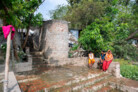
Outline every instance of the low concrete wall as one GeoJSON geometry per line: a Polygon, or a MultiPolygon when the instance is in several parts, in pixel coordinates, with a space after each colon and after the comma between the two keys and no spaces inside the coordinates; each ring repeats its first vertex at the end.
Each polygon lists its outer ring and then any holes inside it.
{"type": "MultiPolygon", "coordinates": [[[[117,83],[113,82],[109,82],[110,86],[113,88],[119,89],[120,90],[124,92],[138,92],[138,88],[134,86],[132,82],[129,83],[133,85],[131,86],[129,86],[125,84],[117,83]]],[[[126,81],[128,80],[127,78],[126,81]]]]}
{"type": "Polygon", "coordinates": [[[46,62],[51,66],[59,66],[71,64],[77,66],[86,66],[87,64],[88,58],[84,57],[79,57],[77,58],[68,58],[60,59],[56,59],[56,60],[52,58],[50,59],[45,59],[46,62]]]}
{"type": "MultiPolygon", "coordinates": [[[[76,66],[86,66],[87,68],[88,64],[88,57],[76,57],[78,58],[73,58],[59,59],[55,60],[53,59],[49,59],[45,61],[48,62],[49,65],[52,66],[59,66],[66,65],[70,64],[76,66]]],[[[116,77],[120,77],[120,64],[117,62],[112,62],[109,67],[108,69],[109,70],[107,71],[116,77]]],[[[93,66],[95,68],[99,67],[97,65],[97,64],[100,59],[99,58],[95,58],[95,62],[93,66]]]]}
{"type": "MultiPolygon", "coordinates": [[[[32,70],[32,56],[31,55],[27,55],[27,62],[19,63],[15,64],[14,67],[11,63],[9,66],[9,71],[20,72],[32,70]]],[[[5,65],[0,65],[0,73],[3,73],[5,69],[5,65]]]]}

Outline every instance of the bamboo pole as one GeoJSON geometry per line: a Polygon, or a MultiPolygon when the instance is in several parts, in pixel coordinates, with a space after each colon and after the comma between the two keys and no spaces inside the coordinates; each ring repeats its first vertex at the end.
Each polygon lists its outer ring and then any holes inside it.
{"type": "Polygon", "coordinates": [[[8,92],[8,78],[9,68],[9,64],[10,54],[11,40],[11,31],[12,33],[11,28],[9,34],[7,38],[7,42],[6,55],[5,68],[5,74],[4,87],[4,92],[8,92]]]}

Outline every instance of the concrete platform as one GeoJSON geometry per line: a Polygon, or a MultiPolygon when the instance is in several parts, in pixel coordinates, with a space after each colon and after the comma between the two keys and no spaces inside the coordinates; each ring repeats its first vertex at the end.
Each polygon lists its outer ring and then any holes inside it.
{"type": "Polygon", "coordinates": [[[117,78],[111,75],[110,73],[104,72],[101,70],[93,68],[94,69],[90,69],[87,67],[81,66],[77,66],[67,65],[65,66],[57,67],[53,67],[48,69],[43,70],[43,72],[34,73],[30,73],[24,74],[26,73],[16,75],[16,77],[23,92],[31,92],[42,91],[46,90],[49,92],[90,92],[88,91],[100,92],[100,90],[104,89],[104,92],[108,92],[108,90],[111,90],[116,88],[117,87],[116,91],[113,92],[119,92],[120,89],[125,92],[125,91],[132,92],[133,89],[133,92],[138,92],[138,82],[133,80],[128,81],[128,79],[117,78]],[[118,86],[121,85],[121,87],[118,86]],[[117,82],[115,81],[118,80],[117,82]],[[128,85],[129,83],[129,87],[128,85]],[[122,83],[124,84],[121,84],[122,83]]]}

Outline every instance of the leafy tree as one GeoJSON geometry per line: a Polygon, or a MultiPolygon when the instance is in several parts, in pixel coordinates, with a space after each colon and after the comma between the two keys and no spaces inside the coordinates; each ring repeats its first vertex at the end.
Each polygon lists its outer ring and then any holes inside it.
{"type": "Polygon", "coordinates": [[[136,47],[132,46],[131,43],[131,39],[136,39],[138,38],[137,23],[138,13],[137,9],[138,10],[137,6],[138,0],[133,1],[129,0],[67,0],[69,4],[65,9],[61,7],[53,11],[53,15],[52,18],[57,19],[64,19],[71,22],[71,24],[70,28],[82,29],[81,35],[79,40],[79,44],[86,50],[91,50],[96,54],[97,54],[102,50],[106,50],[111,49],[116,57],[130,59],[136,59],[136,58],[138,54],[136,53],[137,51],[136,47]],[[67,11],[67,13],[65,12],[62,11],[67,11]],[[133,48],[134,50],[131,49],[133,48]]]}
{"type": "MultiPolygon", "coordinates": [[[[46,0],[0,0],[0,17],[3,21],[5,26],[7,24],[12,24],[16,29],[17,31],[20,28],[24,29],[28,29],[27,30],[26,38],[22,46],[22,48],[24,48],[26,44],[28,37],[29,30],[30,26],[35,25],[41,25],[42,23],[42,15],[40,14],[34,15],[34,13],[39,6],[40,5],[46,0]]],[[[15,43],[15,39],[13,39],[13,47],[16,49],[17,48],[15,43]]],[[[16,50],[15,51],[15,57],[17,57],[18,56],[16,50]]]]}
{"type": "Polygon", "coordinates": [[[63,19],[66,14],[68,9],[67,6],[59,5],[58,5],[56,9],[57,10],[54,10],[50,11],[50,15],[52,19],[63,19]]]}
{"type": "Polygon", "coordinates": [[[25,19],[28,20],[28,18],[32,16],[36,10],[42,2],[42,0],[1,0],[0,3],[0,18],[3,19],[4,23],[9,24],[11,24],[18,28],[19,27],[21,27],[21,25],[24,26],[26,26],[27,22],[26,24],[23,24],[23,22],[25,19]]]}
{"type": "Polygon", "coordinates": [[[113,50],[112,45],[113,43],[112,42],[114,38],[115,33],[113,33],[114,29],[114,26],[112,22],[109,22],[109,19],[108,19],[104,17],[104,18],[100,20],[98,19],[94,20],[96,21],[94,22],[90,25],[85,28],[81,33],[81,35],[79,39],[79,41],[82,46],[85,50],[90,50],[94,52],[96,54],[97,54],[102,50],[106,50],[110,49],[113,50]]]}
{"type": "Polygon", "coordinates": [[[65,6],[59,5],[56,10],[54,10],[50,12],[52,20],[53,19],[64,19],[71,22],[71,24],[70,28],[83,29],[88,25],[89,25],[97,18],[99,18],[105,15],[107,15],[111,17],[112,17],[112,20],[115,16],[115,13],[119,10],[114,7],[110,7],[113,6],[114,6],[120,3],[126,2],[123,0],[118,1],[120,0],[67,0],[69,4],[70,5],[65,6]],[[111,12],[113,13],[110,13],[111,12]]]}
{"type": "Polygon", "coordinates": [[[134,0],[136,1],[130,3],[132,6],[132,15],[129,22],[130,33],[128,38],[126,39],[127,41],[133,39],[134,39],[138,40],[138,27],[137,29],[138,21],[138,0],[134,0]]]}
{"type": "Polygon", "coordinates": [[[42,14],[39,13],[35,15],[30,15],[30,17],[25,18],[24,22],[23,20],[24,24],[26,24],[27,33],[26,36],[24,43],[22,45],[23,50],[24,49],[26,45],[27,39],[28,41],[29,30],[31,26],[41,26],[42,25],[43,17],[42,19],[42,14]]]}
{"type": "Polygon", "coordinates": [[[73,7],[76,3],[77,3],[77,4],[81,2],[83,0],[68,0],[66,1],[70,4],[69,5],[73,7]]]}
{"type": "Polygon", "coordinates": [[[134,46],[130,44],[132,43],[128,43],[127,41],[122,40],[114,42],[113,49],[114,47],[114,55],[119,58],[122,58],[132,60],[137,60],[138,58],[138,54],[137,53],[138,49],[134,46]]]}
{"type": "Polygon", "coordinates": [[[105,7],[107,3],[102,1],[86,0],[77,0],[79,1],[73,0],[69,0],[69,3],[72,4],[68,6],[68,11],[65,17],[63,18],[66,20],[71,22],[71,28],[84,29],[85,27],[93,22],[94,22],[95,19],[100,17],[104,15],[105,7]]]}
{"type": "Polygon", "coordinates": [[[112,5],[107,7],[105,16],[101,17],[100,18],[95,20],[96,21],[92,23],[84,29],[81,33],[81,35],[79,41],[82,46],[85,50],[91,50],[96,54],[102,50],[106,50],[111,49],[116,57],[121,57],[128,59],[135,59],[135,61],[137,56],[138,56],[136,47],[132,46],[131,43],[126,42],[126,41],[124,40],[128,38],[130,33],[131,33],[130,26],[132,24],[129,24],[131,20],[132,13],[132,9],[126,6],[122,6],[116,2],[116,4],[112,3],[112,5]]]}

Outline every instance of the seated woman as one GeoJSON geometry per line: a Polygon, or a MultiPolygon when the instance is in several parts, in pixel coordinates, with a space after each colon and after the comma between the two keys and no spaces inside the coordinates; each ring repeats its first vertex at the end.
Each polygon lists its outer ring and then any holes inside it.
{"type": "Polygon", "coordinates": [[[101,69],[102,69],[103,63],[103,62],[105,59],[105,54],[106,56],[105,51],[101,51],[100,61],[98,61],[97,65],[98,63],[98,68],[101,69]]]}
{"type": "Polygon", "coordinates": [[[92,66],[95,62],[94,57],[94,55],[91,51],[88,56],[89,56],[89,59],[88,64],[89,68],[92,68],[92,66]]]}
{"type": "Polygon", "coordinates": [[[103,71],[106,71],[108,68],[113,59],[113,56],[111,51],[109,50],[108,50],[105,56],[105,61],[103,63],[103,71]]]}

